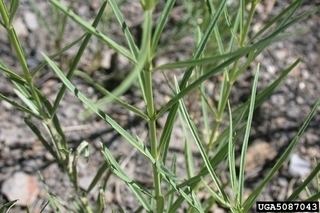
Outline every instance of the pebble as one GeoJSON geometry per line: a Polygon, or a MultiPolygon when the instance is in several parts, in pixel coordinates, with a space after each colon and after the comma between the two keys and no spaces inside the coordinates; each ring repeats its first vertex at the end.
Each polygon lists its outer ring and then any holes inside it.
{"type": "Polygon", "coordinates": [[[24,15],[24,19],[28,29],[32,31],[36,30],[39,26],[38,24],[37,17],[34,13],[28,11],[28,13],[27,11],[24,15]]]}
{"type": "Polygon", "coordinates": [[[304,177],[309,174],[311,170],[310,167],[310,163],[307,161],[303,159],[297,154],[293,154],[291,157],[289,167],[289,172],[292,176],[299,177],[304,177]]]}
{"type": "Polygon", "coordinates": [[[16,18],[13,22],[13,25],[16,32],[19,37],[27,37],[28,35],[28,30],[23,22],[24,21],[20,18],[16,18]]]}
{"type": "Polygon", "coordinates": [[[5,180],[3,184],[2,185],[1,192],[11,201],[18,199],[17,204],[18,205],[24,206],[28,206],[32,204],[36,199],[40,191],[40,190],[38,186],[37,178],[35,176],[31,176],[26,174],[22,172],[17,172],[9,179],[5,180]]]}
{"type": "Polygon", "coordinates": [[[111,51],[104,51],[102,54],[101,67],[107,69],[109,69],[111,66],[111,60],[113,52],[111,51]]]}
{"type": "Polygon", "coordinates": [[[248,148],[247,155],[246,167],[245,168],[246,172],[252,173],[253,172],[260,167],[267,161],[265,160],[270,160],[274,158],[276,155],[277,154],[275,149],[274,148],[270,143],[264,141],[260,141],[260,140],[254,143],[248,148]]]}

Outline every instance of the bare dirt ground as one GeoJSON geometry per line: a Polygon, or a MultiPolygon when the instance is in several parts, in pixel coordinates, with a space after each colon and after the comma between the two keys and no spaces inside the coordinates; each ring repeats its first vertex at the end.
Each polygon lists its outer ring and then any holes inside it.
{"type": "MultiPolygon", "coordinates": [[[[257,111],[254,116],[253,129],[248,153],[247,174],[247,191],[251,190],[254,186],[272,165],[288,144],[296,132],[313,103],[320,97],[320,17],[318,13],[289,29],[289,37],[273,45],[258,58],[258,62],[262,65],[259,89],[277,77],[280,70],[286,67],[297,58],[301,58],[302,62],[290,75],[283,84],[257,111]]],[[[8,200],[7,190],[14,190],[13,186],[6,190],[9,180],[14,180],[15,175],[21,173],[29,175],[21,178],[29,180],[34,176],[37,187],[34,200],[26,199],[33,212],[38,212],[47,200],[47,190],[67,204],[67,200],[72,200],[72,189],[66,177],[52,160],[52,158],[24,123],[22,114],[16,111],[4,101],[0,101],[0,203],[8,200]]],[[[58,113],[69,142],[75,146],[85,139],[91,144],[91,154],[88,161],[84,160],[80,165],[80,186],[86,189],[98,167],[103,161],[98,149],[98,142],[107,143],[115,155],[119,157],[128,174],[147,187],[151,187],[151,170],[143,158],[132,150],[109,126],[92,116],[86,119],[83,118],[84,108],[78,100],[68,93],[63,100],[58,113]]],[[[294,165],[296,159],[303,161],[307,172],[320,161],[320,115],[318,114],[312,122],[295,151],[295,157],[280,170],[278,175],[266,189],[260,199],[266,200],[282,200],[304,176],[294,165]]],[[[52,53],[55,43],[41,23],[28,1],[21,1],[22,5],[19,9],[19,14],[15,21],[17,32],[23,43],[30,67],[34,67],[42,60],[41,52],[52,53]]],[[[86,70],[102,82],[109,89],[114,88],[130,68],[127,61],[116,55],[106,47],[101,48],[97,40],[93,39],[80,65],[80,69],[86,70]],[[98,56],[104,60],[94,60],[98,56]]],[[[130,196],[123,196],[129,193],[124,185],[112,177],[106,196],[107,203],[113,208],[121,206],[130,212],[137,207],[136,201],[130,196]]],[[[146,138],[146,125],[138,118],[114,106],[107,106],[106,109],[123,127],[146,138]]],[[[156,63],[176,59],[186,58],[190,52],[187,47],[193,46],[192,36],[186,35],[168,48],[175,51],[172,55],[164,54],[158,58],[156,63]]],[[[267,16],[271,16],[284,7],[286,1],[278,1],[274,4],[268,3],[274,1],[263,1],[256,14],[253,29],[259,28],[267,16]]],[[[244,101],[249,97],[252,75],[248,70],[237,83],[232,94],[232,102],[236,104],[244,101]]],[[[37,83],[48,96],[54,98],[60,82],[49,69],[45,69],[39,76],[37,83]]],[[[138,1],[132,1],[121,8],[127,17],[134,33],[139,37],[141,20],[138,1]]],[[[18,67],[9,47],[5,31],[0,29],[0,59],[12,67],[18,67]]],[[[165,103],[168,97],[168,88],[164,85],[162,76],[155,76],[156,102],[165,103]]],[[[80,15],[90,19],[97,9],[93,0],[90,6],[80,1],[74,5],[80,15]]],[[[170,150],[177,155],[179,172],[183,174],[184,164],[183,160],[182,143],[173,143],[170,150]]],[[[70,20],[66,29],[65,43],[79,36],[79,28],[70,20]]],[[[123,97],[138,106],[144,106],[138,92],[133,87],[123,97]]],[[[99,97],[94,89],[79,79],[74,80],[80,89],[94,99],[99,97]]],[[[17,98],[2,74],[0,80],[1,92],[13,98],[17,98]]],[[[108,31],[117,41],[120,30],[116,24],[108,24],[108,31]]],[[[178,22],[183,14],[177,5],[171,18],[173,23],[178,22]]],[[[178,124],[172,139],[177,142],[183,133],[178,124]]],[[[306,1],[301,10],[308,10],[320,1],[306,1]]],[[[73,48],[65,54],[65,58],[70,59],[76,50],[73,48]]],[[[39,1],[38,6],[47,9],[47,2],[39,1]]],[[[20,212],[21,208],[17,208],[12,212],[20,212]]],[[[200,157],[195,150],[195,158],[200,157]]],[[[168,36],[174,32],[168,31],[168,36]]],[[[9,184],[15,185],[14,181],[9,184]]]]}

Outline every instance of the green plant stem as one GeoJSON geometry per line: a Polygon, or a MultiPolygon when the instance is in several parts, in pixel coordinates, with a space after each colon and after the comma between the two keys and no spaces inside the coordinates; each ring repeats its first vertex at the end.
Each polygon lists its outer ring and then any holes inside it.
{"type": "MultiPolygon", "coordinates": [[[[148,124],[149,132],[149,137],[151,149],[151,154],[153,158],[157,160],[159,158],[158,153],[157,143],[156,124],[155,107],[154,105],[153,90],[152,72],[151,53],[150,55],[151,46],[152,12],[152,10],[146,10],[145,13],[145,17],[149,26],[145,26],[144,30],[148,30],[147,34],[147,38],[145,42],[148,42],[147,46],[148,56],[145,67],[144,72],[145,87],[145,91],[147,110],[147,114],[149,118],[148,124]]],[[[154,163],[153,168],[153,173],[154,183],[156,202],[156,207],[157,211],[161,211],[163,205],[161,199],[162,199],[161,186],[161,177],[156,165],[154,163]]]]}
{"type": "MultiPolygon", "coordinates": [[[[150,137],[151,151],[151,155],[156,159],[158,159],[157,141],[156,126],[155,114],[154,105],[152,94],[149,97],[147,93],[147,100],[148,106],[147,108],[148,112],[148,116],[150,116],[150,120],[148,122],[149,133],[150,137]]],[[[161,177],[156,165],[154,163],[153,168],[154,185],[155,189],[155,195],[157,202],[157,209],[160,209],[159,198],[160,200],[162,196],[161,189],[161,177]]],[[[151,72],[147,71],[148,73],[146,76],[146,88],[148,89],[152,88],[151,72]]]]}
{"type": "Polygon", "coordinates": [[[36,102],[39,112],[39,114],[42,114],[42,105],[39,97],[38,94],[35,89],[32,79],[31,73],[28,67],[26,59],[24,55],[23,50],[20,43],[14,28],[13,27],[12,23],[10,21],[10,17],[7,9],[5,4],[3,0],[1,0],[0,3],[0,13],[2,17],[3,21],[3,23],[7,31],[10,42],[17,56],[19,62],[22,68],[24,75],[25,78],[30,87],[32,95],[36,102]]]}
{"type": "MultiPolygon", "coordinates": [[[[218,104],[217,115],[215,119],[215,121],[213,129],[211,133],[208,145],[208,150],[212,150],[211,149],[215,143],[219,135],[219,131],[220,127],[222,121],[223,113],[225,110],[228,98],[230,94],[233,83],[234,82],[230,80],[229,75],[230,74],[224,74],[224,78],[222,86],[221,96],[218,104]]],[[[237,62],[235,62],[231,73],[235,72],[236,70],[237,62]]]]}
{"type": "MultiPolygon", "coordinates": [[[[208,144],[208,150],[212,149],[219,135],[219,131],[221,123],[223,119],[222,118],[227,105],[227,101],[230,95],[231,91],[231,89],[236,79],[238,69],[237,68],[239,64],[239,60],[236,60],[231,69],[230,74],[225,72],[224,76],[222,88],[221,95],[218,106],[217,115],[216,117],[214,126],[212,131],[211,132],[210,138],[208,144]]],[[[245,25],[241,24],[242,28],[240,30],[240,37],[239,46],[242,47],[244,46],[246,38],[248,34],[250,24],[252,21],[255,10],[257,3],[257,1],[253,1],[255,2],[252,2],[249,14],[248,19],[245,25]]],[[[245,5],[241,5],[242,8],[245,5]]],[[[240,3],[243,4],[243,2],[240,3]]]]}
{"type": "Polygon", "coordinates": [[[48,119],[45,123],[44,121],[43,124],[47,130],[47,131],[49,134],[54,147],[57,155],[57,159],[56,159],[60,165],[64,169],[66,168],[64,163],[65,157],[63,154],[62,156],[61,149],[65,148],[64,149],[66,148],[61,146],[63,145],[60,142],[60,138],[57,132],[56,128],[55,128],[53,123],[52,120],[48,119]]]}
{"type": "MultiPolygon", "coordinates": [[[[74,73],[87,46],[91,38],[92,34],[88,33],[86,33],[86,34],[83,41],[80,46],[77,53],[72,62],[68,71],[67,76],[68,79],[71,79],[74,74],[74,73]]],[[[51,112],[52,117],[55,113],[60,103],[64,96],[66,89],[67,89],[65,85],[63,85],[58,93],[56,98],[54,102],[53,108],[51,111],[51,112]]],[[[98,25],[101,19],[107,4],[107,1],[105,1],[101,7],[94,21],[93,22],[92,27],[96,28],[98,25]]]]}

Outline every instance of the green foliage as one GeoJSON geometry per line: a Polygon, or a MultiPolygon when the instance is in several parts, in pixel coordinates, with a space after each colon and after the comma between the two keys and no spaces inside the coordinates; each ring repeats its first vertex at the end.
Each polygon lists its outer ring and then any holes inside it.
{"type": "MultiPolygon", "coordinates": [[[[155,0],[140,0],[143,11],[142,37],[140,48],[135,42],[134,36],[126,23],[124,16],[116,0],[102,1],[101,6],[92,24],[58,0],[50,0],[51,5],[57,14],[64,14],[60,32],[63,36],[66,21],[73,21],[86,32],[83,35],[61,48],[54,54],[43,53],[44,60],[34,70],[30,70],[23,49],[12,25],[12,21],[19,7],[19,0],[11,1],[9,10],[4,0],[0,0],[1,25],[7,32],[9,41],[21,67],[23,76],[0,61],[0,71],[12,83],[12,87],[20,101],[15,101],[0,92],[0,98],[25,114],[25,122],[67,175],[75,190],[75,210],[82,212],[102,212],[106,208],[104,195],[110,176],[114,175],[126,185],[140,205],[139,210],[150,212],[176,212],[186,202],[190,212],[206,212],[216,203],[225,207],[231,212],[248,212],[260,194],[286,160],[296,145],[319,108],[320,99],[314,106],[292,141],[254,191],[245,199],[244,195],[245,181],[245,164],[254,110],[268,99],[285,78],[298,65],[299,59],[283,70],[277,78],[267,86],[257,91],[260,64],[257,66],[250,96],[246,102],[236,107],[230,101],[231,90],[234,84],[255,60],[267,47],[281,39],[284,31],[300,20],[308,16],[309,12],[297,14],[301,0],[295,0],[275,16],[269,19],[257,33],[248,36],[258,1],[249,1],[241,0],[235,3],[238,9],[228,5],[226,0],[218,1],[205,1],[206,7],[201,9],[207,12],[201,17],[189,17],[197,27],[195,42],[196,46],[190,59],[155,66],[154,61],[159,55],[162,45],[162,35],[166,33],[166,28],[172,27],[168,21],[177,0],[169,0],[162,4],[155,0]],[[79,188],[77,164],[80,157],[91,155],[88,151],[89,143],[83,142],[73,150],[68,143],[56,114],[67,90],[80,100],[84,106],[108,125],[130,145],[148,160],[153,169],[153,186],[150,190],[138,184],[121,166],[108,147],[101,145],[101,153],[105,161],[98,169],[88,188],[84,190],[79,188]],[[96,38],[120,55],[126,57],[132,64],[132,70],[116,89],[109,91],[84,72],[76,69],[92,36],[96,38]],[[103,111],[102,105],[116,104],[140,117],[148,124],[149,139],[143,141],[125,129],[110,115],[103,111]],[[179,177],[176,172],[176,157],[168,167],[169,147],[177,118],[183,123],[184,139],[185,143],[184,154],[186,165],[186,177],[179,177]],[[165,74],[175,69],[183,70],[181,81],[166,81],[172,89],[172,98],[165,104],[159,107],[154,100],[154,87],[153,76],[156,71],[165,74]],[[46,97],[34,83],[36,73],[41,72],[47,65],[63,83],[53,103],[46,97]],[[106,11],[108,3],[122,32],[124,44],[119,44],[110,37],[97,29],[106,11]],[[184,99],[195,91],[200,94],[199,99],[205,132],[194,121],[184,99]],[[96,102],[84,95],[72,81],[74,75],[81,78],[96,88],[104,97],[96,102]],[[145,108],[140,108],[124,101],[121,96],[138,80],[145,108]],[[211,77],[222,75],[219,100],[213,101],[206,90],[206,83],[211,77]],[[80,45],[66,72],[61,67],[55,60],[66,51],[78,44],[80,45]],[[198,170],[193,163],[194,157],[191,150],[192,142],[196,145],[202,159],[203,166],[198,170]],[[229,182],[223,184],[217,167],[225,162],[228,166],[229,182]],[[88,195],[95,186],[99,186],[96,203],[89,203],[88,195]],[[210,198],[207,202],[201,203],[197,195],[200,189],[206,190],[210,198]],[[160,134],[156,127],[157,120],[167,115],[164,126],[160,134]],[[238,164],[235,148],[235,141],[242,141],[241,153],[238,164]],[[156,5],[161,11],[159,18],[154,20],[154,12],[156,5]],[[204,19],[202,23],[197,24],[196,18],[204,19]],[[37,126],[39,122],[44,126],[45,131],[37,126]],[[224,119],[227,113],[230,119],[224,119]],[[236,166],[241,169],[236,173],[236,166]]],[[[289,196],[288,200],[297,199],[299,195],[317,175],[320,169],[319,163],[304,182],[289,196]]],[[[49,194],[49,204],[55,209],[60,209],[59,201],[49,194]]],[[[191,11],[199,9],[190,1],[186,1],[190,14],[202,14],[191,11]]],[[[4,212],[12,206],[13,202],[0,207],[4,212]]],[[[319,198],[319,192],[309,196],[310,200],[319,198]]],[[[44,28],[52,30],[44,20],[44,28]]]]}

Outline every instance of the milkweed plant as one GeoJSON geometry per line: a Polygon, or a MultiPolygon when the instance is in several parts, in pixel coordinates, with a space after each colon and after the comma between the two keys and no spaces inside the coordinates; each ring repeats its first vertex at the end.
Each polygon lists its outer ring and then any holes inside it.
{"type": "MultiPolygon", "coordinates": [[[[249,194],[244,193],[246,179],[245,170],[247,150],[254,111],[270,96],[299,63],[299,58],[289,66],[283,68],[271,83],[258,90],[260,66],[255,60],[266,48],[284,38],[289,27],[313,14],[317,8],[311,11],[300,12],[299,8],[303,0],[294,0],[279,12],[265,21],[263,26],[255,32],[252,31],[252,23],[259,0],[241,0],[230,3],[226,0],[216,1],[202,0],[201,6],[193,8],[201,10],[202,23],[187,30],[193,32],[195,45],[190,48],[191,56],[187,59],[156,65],[155,61],[164,47],[161,39],[167,28],[174,27],[169,21],[177,0],[140,0],[143,15],[141,38],[135,37],[119,7],[119,2],[115,0],[102,0],[93,22],[88,21],[64,1],[54,0],[47,1],[51,8],[63,17],[61,21],[72,21],[84,31],[83,35],[51,55],[43,53],[43,61],[35,68],[31,70],[23,47],[12,23],[19,8],[19,0],[4,1],[0,0],[1,27],[5,29],[11,46],[19,67],[13,68],[1,61],[0,68],[3,76],[8,79],[17,96],[16,101],[0,92],[0,98],[9,103],[17,110],[23,113],[25,123],[53,157],[61,170],[67,175],[74,188],[75,212],[102,212],[109,210],[104,199],[105,191],[109,180],[103,177],[113,175],[127,186],[139,207],[135,212],[177,212],[185,208],[189,212],[209,212],[213,205],[218,205],[232,213],[250,212],[259,196],[285,162],[317,112],[320,102],[317,100],[286,149],[276,160],[272,167],[249,194]],[[101,143],[100,151],[105,160],[95,175],[87,189],[80,188],[78,182],[78,157],[88,154],[89,142],[83,142],[74,148],[70,145],[59,120],[57,113],[66,92],[72,93],[83,105],[89,111],[100,119],[149,162],[152,168],[152,187],[145,187],[130,177],[109,148],[101,143]],[[109,91],[79,67],[79,63],[93,36],[117,54],[127,59],[132,65],[132,69],[115,89],[109,91]],[[148,136],[144,140],[123,127],[114,119],[112,114],[102,110],[109,105],[117,105],[134,114],[147,124],[148,136]],[[186,134],[183,140],[184,146],[185,176],[181,177],[176,173],[176,161],[168,158],[170,143],[174,143],[171,139],[177,122],[181,123],[186,134]],[[253,67],[253,78],[250,95],[245,102],[237,105],[230,101],[231,91],[240,76],[250,71],[249,67],[253,67]],[[51,70],[62,83],[53,101],[48,99],[36,83],[37,73],[51,70]],[[154,74],[159,71],[165,75],[171,71],[175,71],[176,77],[167,79],[166,83],[171,89],[170,99],[163,105],[156,104],[155,95],[154,74]],[[119,43],[98,27],[109,7],[123,35],[123,42],[119,43]],[[97,101],[89,98],[71,81],[75,76],[84,80],[96,88],[103,97],[97,101]],[[200,121],[195,121],[184,101],[195,90],[200,94],[194,101],[198,102],[201,115],[200,121]],[[121,96],[133,86],[137,86],[144,102],[143,108],[127,102],[121,96]],[[66,51],[77,44],[78,48],[67,68],[62,66],[57,59],[66,51]],[[207,88],[207,84],[214,76],[219,76],[219,98],[214,101],[207,88]],[[201,157],[200,169],[195,167],[191,147],[194,144],[201,157]],[[227,165],[227,181],[222,179],[218,167],[221,163],[227,165]],[[96,201],[89,201],[88,195],[96,185],[99,189],[96,201]],[[203,201],[199,197],[199,190],[207,192],[208,199],[203,201]],[[157,124],[160,118],[166,121],[159,131],[157,124]],[[236,152],[236,147],[240,147],[240,152],[236,152]],[[155,11],[161,15],[155,17],[155,11]]],[[[319,163],[303,183],[294,190],[287,200],[298,199],[300,194],[316,176],[320,168],[319,163]]],[[[57,211],[62,211],[58,204],[51,199],[50,206],[57,211]]],[[[319,199],[319,193],[309,197],[314,200],[319,199]]],[[[193,4],[190,0],[185,4],[193,4]]]]}

